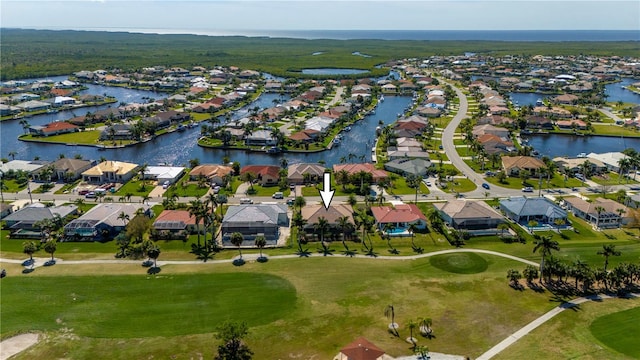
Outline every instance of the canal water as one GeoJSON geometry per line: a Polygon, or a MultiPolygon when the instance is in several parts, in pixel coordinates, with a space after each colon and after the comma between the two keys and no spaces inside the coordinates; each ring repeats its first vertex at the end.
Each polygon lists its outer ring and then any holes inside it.
{"type": "MultiPolygon", "coordinates": [[[[29,160],[38,157],[43,160],[56,160],[61,153],[70,158],[80,153],[84,159],[97,159],[101,157],[139,163],[157,164],[166,163],[175,165],[188,164],[190,159],[197,158],[203,163],[220,163],[225,156],[244,165],[249,164],[279,164],[282,157],[286,157],[289,163],[325,161],[328,166],[338,163],[342,157],[346,157],[350,154],[365,155],[370,160],[370,150],[375,140],[375,130],[381,119],[386,125],[396,120],[397,114],[402,113],[407,106],[411,104],[412,98],[408,96],[387,96],[384,102],[379,104],[375,114],[370,114],[353,126],[351,131],[343,133],[344,138],[341,144],[331,150],[315,153],[296,154],[292,153],[280,154],[270,154],[232,150],[208,149],[197,146],[197,140],[201,134],[198,127],[161,136],[149,142],[130,147],[118,149],[99,150],[93,147],[30,143],[17,140],[18,136],[24,132],[17,119],[0,122],[0,157],[8,157],[9,152],[15,151],[17,159],[29,160]]],[[[144,102],[151,98],[157,99],[167,96],[161,93],[89,84],[83,94],[106,94],[119,100],[110,106],[117,106],[121,102],[144,102]]],[[[58,120],[64,120],[108,107],[107,105],[99,107],[90,107],[50,114],[43,114],[26,119],[32,125],[42,125],[58,120]]],[[[264,93],[256,101],[235,113],[232,118],[236,119],[246,115],[256,106],[263,108],[274,106],[273,100],[286,101],[289,97],[274,93],[264,93]]],[[[49,79],[56,81],[63,80],[67,78],[63,76],[49,79]]]]}
{"type": "Polygon", "coordinates": [[[588,136],[562,135],[556,134],[534,135],[527,135],[530,144],[541,156],[547,156],[551,158],[560,156],[575,157],[580,153],[584,153],[588,154],[592,152],[600,153],[611,152],[619,152],[627,148],[633,148],[640,151],[640,138],[614,137],[588,136]]]}

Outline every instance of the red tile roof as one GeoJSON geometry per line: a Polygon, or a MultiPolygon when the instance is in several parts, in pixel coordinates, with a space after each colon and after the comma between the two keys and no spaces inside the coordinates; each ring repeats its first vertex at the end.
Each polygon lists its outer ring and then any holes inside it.
{"type": "Polygon", "coordinates": [[[70,129],[76,129],[79,127],[77,126],[63,121],[59,121],[57,122],[53,122],[46,125],[46,126],[43,130],[43,132],[53,132],[70,129]]]}
{"type": "MultiPolygon", "coordinates": [[[[188,225],[195,225],[196,221],[195,217],[190,216],[189,211],[183,210],[164,210],[156,219],[155,221],[168,221],[183,222],[188,225]]],[[[203,220],[201,218],[200,223],[203,223],[203,220]]]]}
{"type": "Polygon", "coordinates": [[[371,210],[375,218],[378,223],[398,223],[403,222],[408,223],[420,220],[426,221],[426,217],[415,204],[401,204],[403,205],[398,205],[394,208],[387,206],[371,207],[371,210]]]}
{"type": "Polygon", "coordinates": [[[374,344],[365,338],[361,337],[352,342],[341,349],[341,353],[347,356],[348,360],[375,360],[385,354],[385,352],[374,344]]]}
{"type": "Polygon", "coordinates": [[[280,167],[276,166],[268,165],[248,165],[243,167],[240,171],[241,175],[249,172],[253,173],[257,175],[265,176],[265,175],[269,176],[273,178],[278,178],[279,176],[280,167]]]}

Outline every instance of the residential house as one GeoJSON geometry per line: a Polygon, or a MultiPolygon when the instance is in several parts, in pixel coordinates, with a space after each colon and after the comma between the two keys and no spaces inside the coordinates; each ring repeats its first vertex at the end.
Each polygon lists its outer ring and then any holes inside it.
{"type": "Polygon", "coordinates": [[[144,172],[143,179],[150,179],[156,181],[158,185],[169,184],[174,184],[183,176],[185,169],[184,167],[162,166],[148,166],[144,172]]]}
{"type": "Polygon", "coordinates": [[[496,233],[498,225],[506,221],[503,216],[483,201],[476,201],[456,199],[441,203],[433,203],[434,207],[439,211],[441,217],[448,225],[457,230],[463,230],[471,233],[482,234],[496,233]]]}
{"type": "Polygon", "coordinates": [[[66,96],[55,96],[52,104],[53,104],[54,107],[60,107],[66,105],[72,105],[76,103],[76,99],[66,96]]]}
{"type": "Polygon", "coordinates": [[[274,186],[278,184],[279,178],[280,167],[276,166],[266,165],[248,165],[241,168],[240,173],[241,176],[247,173],[252,173],[256,175],[256,179],[258,183],[263,186],[274,186]]]}
{"type": "Polygon", "coordinates": [[[415,158],[411,159],[405,158],[400,158],[384,163],[384,169],[390,172],[399,174],[403,176],[412,175],[416,175],[421,177],[426,176],[433,163],[429,159],[415,158]]]}
{"type": "Polygon", "coordinates": [[[549,118],[542,116],[536,116],[532,115],[526,117],[527,125],[528,128],[532,128],[543,129],[552,130],[553,128],[553,121],[549,118]]]}
{"type": "Polygon", "coordinates": [[[572,129],[585,130],[587,129],[587,123],[581,120],[558,120],[560,121],[556,121],[556,125],[557,125],[559,129],[566,130],[572,129]]]}
{"type": "Polygon", "coordinates": [[[628,158],[627,155],[620,152],[609,152],[605,153],[589,153],[586,157],[590,160],[597,160],[601,162],[606,166],[609,171],[617,172],[620,170],[619,165],[620,160],[628,158]]]}
{"type": "Polygon", "coordinates": [[[323,204],[307,205],[301,209],[301,217],[306,220],[305,231],[308,233],[315,233],[314,225],[318,223],[320,217],[324,218],[335,232],[341,233],[343,231],[340,227],[340,218],[346,218],[347,222],[352,225],[356,225],[353,218],[353,208],[347,204],[338,204],[334,203],[327,208],[325,208],[323,204]]]}
{"type": "Polygon", "coordinates": [[[477,140],[482,146],[486,153],[490,155],[495,154],[507,154],[516,151],[516,149],[513,142],[505,140],[505,139],[494,135],[488,134],[479,136],[477,140]]]}
{"type": "MultiPolygon", "coordinates": [[[[48,164],[54,168],[54,173],[51,179],[54,180],[58,179],[70,182],[80,178],[82,173],[95,165],[95,161],[86,160],[71,158],[62,158],[48,164]]],[[[34,171],[35,177],[38,177],[43,168],[34,171]]]]}
{"type": "Polygon", "coordinates": [[[203,164],[195,167],[189,172],[189,176],[191,181],[196,181],[199,177],[204,176],[210,184],[221,185],[224,183],[224,177],[233,174],[233,168],[229,166],[209,164],[203,164]]]}
{"type": "Polygon", "coordinates": [[[157,231],[162,231],[172,233],[180,232],[182,231],[190,233],[195,233],[200,230],[204,230],[204,220],[201,218],[197,226],[195,216],[191,216],[190,212],[186,210],[163,210],[156,218],[153,224],[153,228],[157,231]]]}
{"type": "Polygon", "coordinates": [[[319,131],[311,129],[307,129],[305,130],[299,131],[292,134],[288,136],[289,139],[295,142],[304,143],[308,143],[312,142],[317,138],[320,133],[319,131]]]}
{"type": "Polygon", "coordinates": [[[362,172],[370,173],[372,176],[373,183],[377,183],[378,181],[386,179],[388,177],[388,173],[383,170],[376,169],[374,165],[370,163],[352,163],[350,164],[337,164],[333,165],[333,170],[334,174],[339,172],[343,170],[347,172],[350,176],[362,172]]]}
{"type": "Polygon", "coordinates": [[[289,227],[288,209],[286,204],[245,204],[243,205],[230,205],[222,221],[222,238],[223,244],[229,246],[231,235],[236,232],[242,233],[245,241],[242,246],[253,246],[255,237],[262,234],[266,239],[268,245],[276,245],[280,235],[280,227],[289,227]]]}
{"type": "Polygon", "coordinates": [[[393,357],[386,355],[384,351],[364,337],[360,337],[353,342],[345,346],[341,349],[339,354],[334,357],[333,360],[393,360],[393,357]]]}
{"type": "Polygon", "coordinates": [[[16,105],[16,106],[24,111],[29,112],[46,110],[50,108],[51,104],[49,103],[35,100],[31,100],[29,101],[23,102],[16,105]]]}
{"type": "Polygon", "coordinates": [[[559,220],[565,224],[568,224],[567,216],[567,212],[557,205],[545,197],[511,197],[511,198],[500,200],[500,208],[505,214],[505,216],[519,224],[528,227],[531,221],[538,223],[535,227],[541,228],[541,230],[547,230],[551,227],[556,227],[555,221],[559,220]]]}
{"type": "Polygon", "coordinates": [[[28,128],[30,133],[36,136],[49,136],[62,134],[75,132],[79,132],[79,127],[70,123],[62,121],[56,121],[43,126],[34,125],[28,128]]]}
{"type": "Polygon", "coordinates": [[[506,139],[510,137],[510,132],[508,129],[501,127],[497,127],[493,125],[489,124],[479,125],[473,127],[472,133],[475,137],[479,137],[486,134],[490,134],[506,139]]]}
{"type": "Polygon", "coordinates": [[[143,216],[151,216],[152,212],[148,204],[119,203],[100,203],[78,218],[64,226],[64,235],[66,241],[108,241],[125,229],[127,222],[120,214],[123,214],[130,219],[133,219],[141,208],[143,216]]]}
{"type": "Polygon", "coordinates": [[[83,181],[91,183],[102,183],[113,182],[124,183],[130,180],[135,175],[138,168],[137,164],[116,161],[106,160],[89,169],[82,173],[83,181]]]}
{"type": "Polygon", "coordinates": [[[0,173],[6,173],[12,171],[22,171],[26,172],[30,174],[34,173],[41,168],[50,163],[46,161],[35,160],[31,161],[25,160],[12,160],[6,163],[0,163],[0,173]]]}
{"type": "Polygon", "coordinates": [[[335,119],[329,117],[317,116],[309,119],[305,121],[305,130],[313,130],[317,131],[321,133],[325,132],[333,123],[335,119]]]}
{"type": "Polygon", "coordinates": [[[581,158],[573,158],[557,157],[552,160],[558,167],[558,169],[564,173],[569,175],[583,172],[583,164],[587,161],[589,161],[589,174],[598,174],[603,172],[607,170],[606,165],[600,161],[595,159],[581,158]]]}
{"type": "Polygon", "coordinates": [[[133,129],[132,125],[128,124],[114,124],[105,128],[100,134],[100,140],[105,141],[110,140],[108,141],[119,140],[129,140],[133,138],[132,128],[133,129]]]}
{"type": "Polygon", "coordinates": [[[2,219],[7,216],[13,212],[13,205],[12,205],[8,203],[4,203],[0,202],[0,219],[2,219]]]}
{"type": "Polygon", "coordinates": [[[399,204],[394,207],[388,206],[372,206],[371,210],[375,219],[375,224],[378,229],[382,231],[386,231],[390,236],[404,236],[409,235],[408,230],[409,225],[414,224],[417,229],[425,229],[426,227],[427,220],[425,216],[415,204],[399,204]],[[393,228],[390,230],[385,228],[389,226],[393,228]]]}
{"type": "Polygon", "coordinates": [[[246,136],[245,141],[246,146],[271,146],[276,145],[277,141],[272,135],[270,131],[266,130],[258,130],[246,136]]]}
{"type": "Polygon", "coordinates": [[[428,106],[422,106],[417,109],[416,112],[418,115],[430,118],[436,118],[442,115],[442,110],[436,107],[428,106]]]}
{"type": "Polygon", "coordinates": [[[33,238],[40,238],[40,230],[39,223],[45,220],[63,219],[69,215],[77,214],[77,205],[46,206],[41,203],[33,203],[4,217],[5,227],[9,229],[12,237],[33,238]]]}
{"type": "Polygon", "coordinates": [[[537,174],[539,170],[545,167],[544,162],[539,159],[533,157],[527,156],[502,156],[502,165],[503,169],[507,175],[512,176],[519,176],[520,171],[524,170],[528,171],[532,175],[537,174]]]}
{"type": "Polygon", "coordinates": [[[578,96],[571,94],[561,94],[563,95],[559,95],[554,98],[553,97],[553,102],[560,104],[572,105],[576,104],[579,98],[578,96]]]}
{"type": "Polygon", "coordinates": [[[599,198],[594,199],[591,203],[577,197],[567,197],[562,200],[568,211],[571,211],[576,217],[581,218],[591,223],[599,228],[617,228],[622,225],[627,224],[630,220],[630,213],[627,207],[611,199],[599,198]]]}
{"type": "Polygon", "coordinates": [[[307,181],[309,181],[312,183],[316,183],[320,182],[326,169],[324,166],[316,163],[299,163],[289,165],[287,171],[288,171],[287,180],[289,184],[303,185],[307,181]]]}

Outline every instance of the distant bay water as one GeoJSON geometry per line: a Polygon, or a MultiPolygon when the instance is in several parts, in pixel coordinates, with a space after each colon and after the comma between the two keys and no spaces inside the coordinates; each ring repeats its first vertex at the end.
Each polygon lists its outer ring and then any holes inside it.
{"type": "MultiPolygon", "coordinates": [[[[114,27],[112,28],[84,28],[75,30],[121,32],[160,34],[186,34],[216,36],[278,37],[283,38],[348,40],[355,39],[404,40],[433,40],[440,41],[445,40],[468,41],[538,41],[551,42],[574,41],[640,41],[640,30],[634,30],[498,30],[242,30],[206,29],[202,28],[184,29],[158,28],[126,28],[114,27]]],[[[59,28],[53,30],[63,30],[59,28]]]]}

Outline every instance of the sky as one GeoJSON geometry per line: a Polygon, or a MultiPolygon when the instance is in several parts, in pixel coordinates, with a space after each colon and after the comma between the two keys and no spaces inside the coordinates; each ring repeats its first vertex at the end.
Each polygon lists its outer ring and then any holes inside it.
{"type": "Polygon", "coordinates": [[[480,0],[416,0],[410,1],[374,0],[329,0],[321,1],[299,0],[278,1],[264,0],[197,0],[187,1],[165,0],[74,0],[68,1],[0,0],[0,27],[12,28],[103,30],[172,33],[188,33],[212,35],[248,34],[252,31],[269,30],[636,30],[640,31],[640,1],[601,1],[505,0],[494,1],[480,0]]]}

